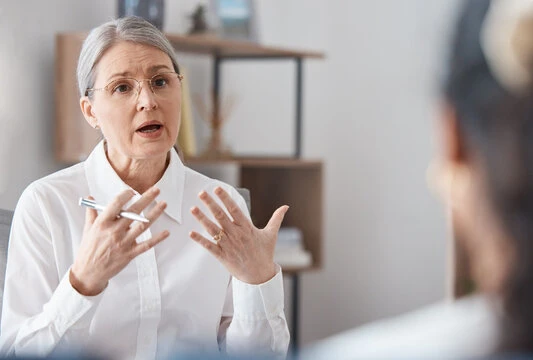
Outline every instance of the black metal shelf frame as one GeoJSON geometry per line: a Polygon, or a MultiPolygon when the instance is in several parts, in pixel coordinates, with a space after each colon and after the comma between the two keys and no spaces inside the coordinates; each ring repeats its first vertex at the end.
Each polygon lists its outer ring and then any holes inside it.
{"type": "MultiPolygon", "coordinates": [[[[218,116],[220,109],[221,73],[221,66],[223,61],[230,60],[294,60],[296,67],[295,75],[296,85],[295,121],[294,158],[301,158],[302,152],[302,134],[303,128],[302,115],[303,83],[303,61],[302,57],[286,56],[222,56],[214,54],[213,59],[213,76],[212,80],[213,86],[214,115],[218,116]]],[[[295,353],[299,348],[299,309],[300,277],[299,273],[295,272],[291,274],[291,318],[291,350],[295,353]]]]}

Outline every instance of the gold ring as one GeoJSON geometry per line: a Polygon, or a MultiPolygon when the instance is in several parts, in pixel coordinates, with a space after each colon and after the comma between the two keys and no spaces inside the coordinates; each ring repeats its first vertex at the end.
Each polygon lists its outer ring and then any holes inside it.
{"type": "Polygon", "coordinates": [[[213,236],[213,241],[214,239],[217,243],[221,240],[223,233],[224,235],[224,231],[221,229],[217,234],[213,236]]]}

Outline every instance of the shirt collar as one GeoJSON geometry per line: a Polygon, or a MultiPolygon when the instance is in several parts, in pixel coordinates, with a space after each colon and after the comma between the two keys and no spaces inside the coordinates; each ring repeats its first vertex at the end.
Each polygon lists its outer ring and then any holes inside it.
{"type": "MultiPolygon", "coordinates": [[[[104,140],[102,140],[94,149],[84,163],[86,176],[90,193],[98,203],[107,204],[113,200],[120,192],[132,188],[122,181],[109,162],[105,153],[104,140]]],[[[168,204],[164,212],[179,223],[182,223],[182,213],[183,193],[185,182],[185,167],[175,150],[171,148],[169,164],[162,177],[156,185],[160,189],[160,193],[156,201],[164,201],[168,204]]]]}
{"type": "Polygon", "coordinates": [[[165,172],[160,180],[158,181],[157,185],[160,191],[157,201],[165,201],[167,204],[165,211],[168,215],[181,224],[182,222],[182,215],[183,199],[185,184],[185,167],[174,148],[170,149],[170,162],[165,172]]]}

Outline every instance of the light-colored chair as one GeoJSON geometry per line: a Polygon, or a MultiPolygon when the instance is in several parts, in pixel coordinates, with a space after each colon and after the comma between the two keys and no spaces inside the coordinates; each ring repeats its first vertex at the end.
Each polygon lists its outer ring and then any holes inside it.
{"type": "Polygon", "coordinates": [[[246,188],[236,188],[239,193],[244,199],[248,208],[248,211],[251,212],[251,200],[250,191],[246,188]]]}
{"type": "Polygon", "coordinates": [[[5,274],[7,258],[7,252],[9,236],[11,224],[12,223],[13,211],[8,210],[0,209],[0,318],[1,316],[2,302],[5,278],[5,274]]]}

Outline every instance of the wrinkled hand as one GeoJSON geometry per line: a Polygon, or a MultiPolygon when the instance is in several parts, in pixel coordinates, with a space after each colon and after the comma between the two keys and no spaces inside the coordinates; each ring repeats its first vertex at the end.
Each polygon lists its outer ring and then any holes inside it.
{"type": "MultiPolygon", "coordinates": [[[[146,230],[162,213],[166,206],[166,202],[159,202],[145,217],[151,221],[147,223],[138,222],[132,225],[133,220],[117,217],[127,202],[134,196],[134,191],[126,190],[118,195],[99,216],[95,209],[87,209],[83,236],[78,253],[70,272],[70,281],[73,287],[82,295],[91,296],[97,295],[105,289],[109,280],[118,273],[136,256],[148,250],[169,236],[169,232],[166,230],[137,245],[136,238],[146,230]]],[[[145,209],[159,194],[159,189],[152,187],[143,194],[141,198],[129,207],[127,211],[139,213],[145,209]]]]}
{"type": "Polygon", "coordinates": [[[242,212],[238,206],[221,187],[216,187],[215,192],[231,215],[230,219],[226,213],[213,199],[210,195],[203,191],[199,194],[199,198],[205,203],[216,219],[218,225],[213,222],[197,207],[192,207],[191,212],[207,231],[215,239],[216,243],[214,243],[195,231],[190,232],[190,237],[199,243],[214,255],[228,270],[233,276],[242,281],[251,284],[262,284],[276,275],[276,267],[274,261],[274,252],[278,231],[289,207],[285,205],[277,209],[273,214],[267,225],[264,229],[258,229],[252,223],[242,212]]]}

